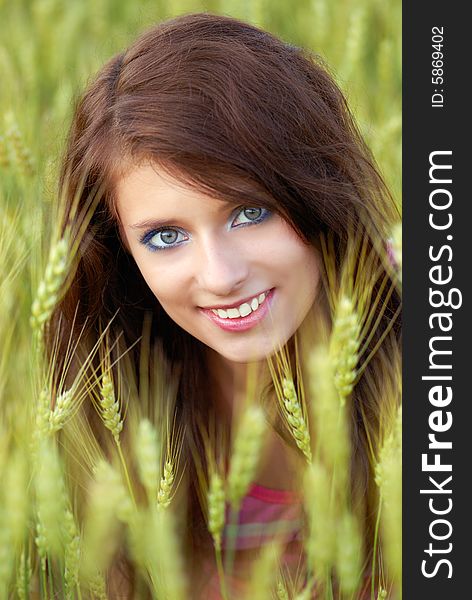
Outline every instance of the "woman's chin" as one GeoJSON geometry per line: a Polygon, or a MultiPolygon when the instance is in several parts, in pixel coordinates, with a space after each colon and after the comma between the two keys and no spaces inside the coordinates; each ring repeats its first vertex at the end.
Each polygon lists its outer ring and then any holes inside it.
{"type": "Polygon", "coordinates": [[[257,347],[252,344],[245,344],[240,347],[237,346],[239,345],[212,347],[213,350],[225,359],[231,362],[240,364],[256,362],[265,360],[274,354],[280,347],[280,342],[268,342],[257,347]]]}

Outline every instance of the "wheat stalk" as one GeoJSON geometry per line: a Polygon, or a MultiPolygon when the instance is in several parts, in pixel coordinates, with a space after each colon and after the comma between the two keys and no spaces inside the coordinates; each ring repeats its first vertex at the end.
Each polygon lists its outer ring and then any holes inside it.
{"type": "Polygon", "coordinates": [[[331,479],[326,469],[317,459],[306,469],[304,484],[308,525],[308,534],[304,541],[307,554],[308,566],[312,573],[316,573],[319,580],[324,582],[330,568],[334,563],[336,554],[334,509],[330,494],[331,484],[331,479]]]}
{"type": "Polygon", "coordinates": [[[359,525],[355,517],[346,510],[338,521],[337,533],[337,544],[336,567],[342,591],[348,596],[353,594],[358,588],[361,577],[362,569],[361,561],[362,551],[362,542],[359,525]]]}
{"type": "Polygon", "coordinates": [[[133,561],[145,573],[148,567],[149,555],[147,544],[147,538],[149,526],[148,521],[149,517],[146,511],[137,509],[133,514],[131,520],[130,518],[128,533],[128,541],[133,561]]]}
{"type": "Polygon", "coordinates": [[[174,516],[171,510],[149,512],[146,524],[147,529],[142,540],[144,550],[148,559],[148,568],[156,595],[171,600],[185,600],[189,597],[187,587],[187,581],[183,559],[176,530],[176,525],[174,516]]]}

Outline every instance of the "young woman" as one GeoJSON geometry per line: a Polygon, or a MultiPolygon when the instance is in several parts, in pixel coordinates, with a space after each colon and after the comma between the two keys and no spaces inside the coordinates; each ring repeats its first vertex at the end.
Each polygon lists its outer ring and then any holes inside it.
{"type": "MultiPolygon", "coordinates": [[[[399,347],[399,298],[383,253],[391,226],[398,218],[397,211],[357,130],[341,92],[323,66],[313,56],[237,19],[198,13],[170,20],[151,29],[103,67],[78,103],[67,144],[61,182],[66,224],[78,233],[87,204],[94,197],[90,220],[81,236],[74,275],[47,328],[49,353],[55,352],[55,381],[73,380],[106,327],[108,347],[125,349],[139,381],[143,344],[138,344],[149,321],[148,346],[160,350],[169,382],[178,380],[173,416],[184,432],[181,460],[183,478],[178,492],[187,499],[187,519],[184,534],[194,596],[209,595],[213,571],[207,569],[213,549],[200,482],[209,481],[207,440],[226,431],[228,441],[247,398],[247,381],[254,381],[250,399],[264,405],[271,426],[253,484],[242,505],[240,522],[250,526],[252,520],[286,523],[286,563],[298,570],[303,563],[300,484],[305,458],[273,410],[277,402],[267,360],[284,347],[296,372],[297,336],[305,331],[312,344],[317,342],[314,314],[331,330],[333,318],[329,282],[337,280],[350,260],[353,281],[363,281],[354,247],[374,264],[372,279],[364,292],[366,308],[376,317],[360,339],[365,365],[350,396],[351,497],[363,507],[366,565],[372,552],[376,499],[369,448],[379,431],[385,390],[391,379],[387,367],[390,353],[399,347]],[[66,344],[77,349],[74,361],[66,361],[66,344]],[[65,347],[57,352],[57,337],[65,347]]],[[[243,580],[245,567],[259,548],[274,537],[265,533],[244,539],[242,527],[236,549],[236,574],[243,580]]],[[[132,566],[126,566],[124,575],[133,587],[132,566]]],[[[95,411],[84,403],[92,423],[95,411]]],[[[229,585],[237,595],[238,577],[229,585]]],[[[229,443],[222,464],[228,465],[229,443]]]]}

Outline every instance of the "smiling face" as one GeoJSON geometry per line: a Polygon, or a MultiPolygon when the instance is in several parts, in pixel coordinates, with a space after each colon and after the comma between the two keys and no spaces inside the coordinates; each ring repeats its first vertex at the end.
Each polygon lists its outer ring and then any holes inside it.
{"type": "Polygon", "coordinates": [[[315,300],[319,279],[318,257],[314,249],[305,243],[280,216],[258,206],[252,206],[245,200],[239,207],[210,197],[178,181],[153,165],[135,167],[117,183],[116,206],[121,223],[123,237],[146,282],[164,310],[180,327],[228,360],[243,363],[262,359],[273,353],[279,344],[284,344],[299,327],[315,300]]]}

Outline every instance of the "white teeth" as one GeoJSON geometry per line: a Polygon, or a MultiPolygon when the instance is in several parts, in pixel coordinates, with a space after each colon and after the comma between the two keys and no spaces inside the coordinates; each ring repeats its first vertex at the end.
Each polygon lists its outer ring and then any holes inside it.
{"type": "Polygon", "coordinates": [[[248,315],[252,312],[252,302],[250,306],[248,303],[244,303],[238,307],[238,310],[241,317],[244,317],[248,315]]]}
{"type": "Polygon", "coordinates": [[[229,318],[231,319],[248,316],[252,312],[257,310],[261,304],[265,301],[266,297],[266,293],[261,293],[258,297],[254,297],[250,302],[246,302],[240,305],[239,307],[229,308],[225,310],[223,309],[211,309],[213,313],[223,319],[229,318]]]}

